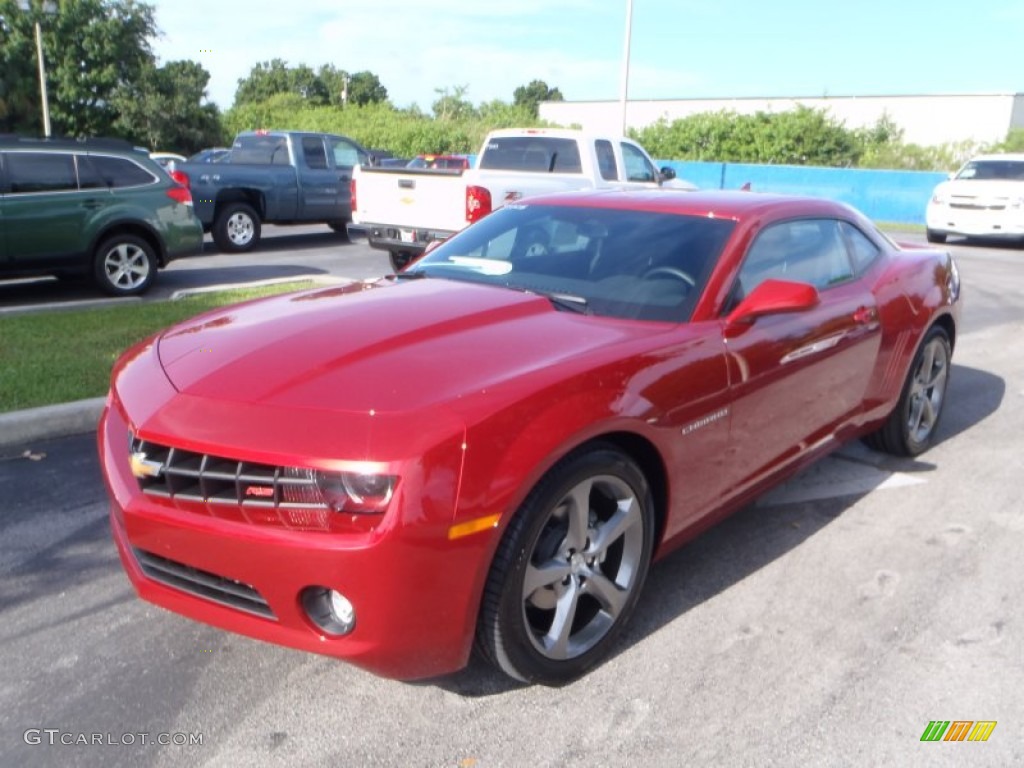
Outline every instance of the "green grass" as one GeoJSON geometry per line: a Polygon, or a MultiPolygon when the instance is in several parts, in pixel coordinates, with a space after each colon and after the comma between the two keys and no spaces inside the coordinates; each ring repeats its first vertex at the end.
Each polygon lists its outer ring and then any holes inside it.
{"type": "Polygon", "coordinates": [[[107,392],[111,369],[118,356],[128,347],[156,331],[209,309],[257,297],[314,287],[314,282],[305,281],[202,294],[174,301],[158,302],[138,302],[113,307],[28,313],[0,318],[0,412],[4,412],[101,396],[107,392]]]}

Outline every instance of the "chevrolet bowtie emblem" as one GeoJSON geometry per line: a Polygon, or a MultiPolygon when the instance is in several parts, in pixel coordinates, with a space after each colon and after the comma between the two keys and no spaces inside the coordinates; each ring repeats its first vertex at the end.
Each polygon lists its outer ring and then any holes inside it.
{"type": "Polygon", "coordinates": [[[157,477],[162,473],[164,465],[160,462],[147,459],[146,453],[138,451],[130,453],[130,465],[132,473],[136,478],[150,478],[157,477]]]}

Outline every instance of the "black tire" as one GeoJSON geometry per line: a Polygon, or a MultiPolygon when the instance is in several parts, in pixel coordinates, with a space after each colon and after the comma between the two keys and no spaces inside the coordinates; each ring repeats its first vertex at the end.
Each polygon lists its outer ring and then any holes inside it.
{"type": "Polygon", "coordinates": [[[413,254],[406,251],[390,251],[389,254],[390,261],[393,272],[397,273],[403,269],[417,257],[413,254]]]}
{"type": "Polygon", "coordinates": [[[346,240],[348,240],[347,221],[335,221],[327,222],[328,226],[336,233],[346,240]]]}
{"type": "Polygon", "coordinates": [[[938,232],[928,229],[926,232],[926,238],[929,243],[940,244],[945,243],[947,239],[947,234],[938,232]]]}
{"type": "Polygon", "coordinates": [[[95,250],[93,260],[93,279],[101,291],[113,296],[130,296],[142,294],[150,288],[156,276],[158,262],[153,248],[146,240],[131,234],[118,234],[105,239],[95,250]]]}
{"type": "Polygon", "coordinates": [[[245,203],[229,203],[221,208],[217,215],[212,228],[212,236],[217,246],[221,251],[233,253],[247,252],[253,249],[258,245],[261,234],[261,223],[258,215],[252,207],[245,203]]]}
{"type": "Polygon", "coordinates": [[[931,445],[942,413],[950,374],[951,348],[949,338],[945,330],[939,326],[933,326],[926,334],[910,366],[898,403],[883,425],[875,432],[865,438],[865,442],[874,449],[899,456],[917,456],[931,445]]]}
{"type": "Polygon", "coordinates": [[[648,571],[653,547],[654,521],[653,499],[646,478],[634,461],[610,445],[597,444],[572,453],[550,470],[531,492],[510,523],[499,546],[486,583],[477,630],[477,648],[481,655],[510,677],[523,682],[558,686],[572,681],[600,662],[607,654],[634,609],[648,571]]]}

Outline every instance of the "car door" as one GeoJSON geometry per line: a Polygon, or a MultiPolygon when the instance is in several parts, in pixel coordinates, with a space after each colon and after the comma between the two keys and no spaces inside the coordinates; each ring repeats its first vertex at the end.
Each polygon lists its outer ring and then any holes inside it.
{"type": "Polygon", "coordinates": [[[94,190],[79,190],[74,152],[49,151],[45,152],[15,150],[6,153],[4,166],[7,180],[7,191],[3,198],[2,211],[9,267],[13,269],[43,269],[66,265],[79,259],[86,248],[82,235],[86,220],[97,203],[94,190]]]}
{"type": "Polygon", "coordinates": [[[819,302],[812,309],[761,316],[749,324],[723,326],[730,365],[731,419],[728,455],[733,477],[732,488],[737,494],[831,438],[861,407],[882,339],[876,300],[867,283],[857,278],[839,221],[830,219],[804,219],[775,224],[763,230],[751,244],[733,288],[731,307],[769,278],[812,284],[818,291],[819,302]]]}
{"type": "Polygon", "coordinates": [[[337,181],[339,218],[346,221],[351,220],[351,190],[350,185],[353,167],[363,164],[369,164],[369,159],[367,153],[355,144],[341,137],[328,137],[327,142],[330,158],[334,167],[337,181]]]}
{"type": "Polygon", "coordinates": [[[646,188],[659,187],[660,174],[653,164],[640,147],[627,141],[621,141],[619,145],[622,156],[622,178],[627,188],[640,186],[646,188]]]}
{"type": "Polygon", "coordinates": [[[301,204],[301,219],[309,221],[327,221],[337,218],[339,182],[337,172],[328,158],[325,142],[323,136],[303,135],[297,139],[297,173],[299,181],[299,197],[301,204]]]}

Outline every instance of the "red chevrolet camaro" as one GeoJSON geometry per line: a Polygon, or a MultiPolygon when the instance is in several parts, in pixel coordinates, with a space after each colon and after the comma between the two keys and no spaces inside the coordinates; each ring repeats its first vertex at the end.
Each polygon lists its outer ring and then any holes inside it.
{"type": "Polygon", "coordinates": [[[116,365],[98,445],[112,501],[111,524],[124,567],[140,596],[177,613],[256,638],[342,658],[385,676],[407,679],[440,675],[464,667],[473,648],[507,674],[522,681],[559,684],[579,676],[606,656],[637,602],[650,563],[843,441],[864,436],[876,449],[915,456],[933,441],[945,397],[960,308],[958,268],[945,251],[898,247],[858,212],[830,201],[748,193],[649,191],[552,195],[506,206],[440,245],[401,273],[375,282],[274,297],[208,312],[132,347],[116,365]]]}

